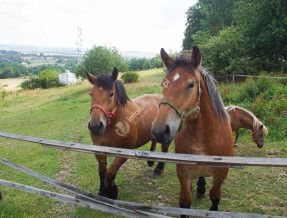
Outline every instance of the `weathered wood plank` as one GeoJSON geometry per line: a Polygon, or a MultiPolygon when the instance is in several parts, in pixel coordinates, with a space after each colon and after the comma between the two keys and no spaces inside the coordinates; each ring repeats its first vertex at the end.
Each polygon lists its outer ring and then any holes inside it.
{"type": "Polygon", "coordinates": [[[57,148],[67,150],[83,152],[103,155],[119,157],[123,157],[135,159],[150,160],[155,161],[175,163],[185,164],[202,165],[207,165],[221,167],[239,167],[248,166],[283,167],[287,167],[287,158],[265,158],[243,157],[214,156],[201,155],[181,154],[141,151],[143,150],[134,150],[126,149],[83,144],[44,139],[40,138],[25,136],[3,132],[0,132],[0,136],[25,141],[42,144],[48,147],[57,148]]]}
{"type": "MultiPolygon", "coordinates": [[[[24,191],[42,196],[48,197],[52,199],[60,200],[60,201],[74,204],[102,211],[115,214],[132,217],[169,217],[165,215],[162,216],[158,214],[151,214],[147,213],[143,214],[131,214],[127,212],[121,210],[117,210],[116,208],[108,208],[104,205],[100,205],[93,202],[87,201],[80,198],[71,197],[69,196],[32,187],[0,179],[0,185],[24,191]]],[[[230,217],[235,218],[233,217],[252,218],[284,218],[280,216],[261,215],[253,214],[236,213],[215,211],[211,211],[192,209],[187,209],[168,207],[154,206],[148,205],[134,204],[136,203],[118,201],[112,200],[118,202],[122,205],[126,205],[128,208],[130,205],[134,205],[134,208],[140,209],[148,211],[161,213],[168,214],[181,214],[194,216],[209,217],[230,217]]]]}
{"type": "MultiPolygon", "coordinates": [[[[87,192],[81,189],[76,188],[70,185],[54,180],[50,178],[37,173],[33,171],[20,166],[16,164],[0,158],[0,163],[1,163],[8,166],[25,173],[36,178],[53,185],[61,189],[66,191],[77,195],[82,199],[93,202],[98,204],[102,204],[108,207],[116,208],[118,210],[125,210],[123,211],[130,210],[134,210],[132,209],[127,207],[123,204],[115,204],[114,200],[99,196],[89,192],[87,192]]],[[[129,211],[136,214],[139,213],[139,215],[143,215],[141,214],[147,215],[145,212],[137,211],[129,211]]],[[[148,215],[153,215],[155,218],[158,214],[150,214],[148,215]]]]}
{"type": "Polygon", "coordinates": [[[144,213],[142,214],[136,211],[126,210],[122,208],[118,208],[114,207],[112,208],[102,204],[94,203],[96,202],[87,201],[82,199],[69,196],[57,193],[44,190],[24,185],[0,179],[0,185],[20,190],[38,195],[47,197],[53,199],[59,200],[60,201],[74,204],[90,208],[106,212],[124,216],[133,217],[157,217],[157,214],[153,214],[149,215],[144,213]]]}

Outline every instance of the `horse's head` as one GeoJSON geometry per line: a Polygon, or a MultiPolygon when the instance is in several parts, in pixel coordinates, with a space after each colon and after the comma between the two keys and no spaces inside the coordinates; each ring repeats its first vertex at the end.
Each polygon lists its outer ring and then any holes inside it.
{"type": "Polygon", "coordinates": [[[257,145],[258,148],[262,148],[264,145],[264,136],[262,135],[267,134],[268,134],[268,131],[266,127],[262,124],[261,123],[258,127],[253,130],[252,135],[254,141],[257,145]]]}
{"type": "Polygon", "coordinates": [[[111,119],[115,114],[117,101],[115,84],[117,79],[118,73],[118,69],[114,68],[112,75],[104,73],[100,74],[97,78],[90,73],[86,72],[89,82],[94,85],[90,93],[92,100],[92,104],[90,112],[90,120],[88,124],[88,127],[91,133],[96,136],[100,136],[103,134],[106,127],[111,121],[111,119]]]}
{"type": "Polygon", "coordinates": [[[197,118],[196,117],[199,111],[200,89],[200,77],[199,66],[201,62],[201,53],[197,47],[193,47],[193,51],[191,56],[184,55],[174,60],[161,48],[161,58],[167,70],[166,75],[162,82],[163,92],[163,100],[160,104],[160,109],[152,125],[152,134],[159,143],[171,143],[176,134],[182,127],[185,120],[197,118]]]}

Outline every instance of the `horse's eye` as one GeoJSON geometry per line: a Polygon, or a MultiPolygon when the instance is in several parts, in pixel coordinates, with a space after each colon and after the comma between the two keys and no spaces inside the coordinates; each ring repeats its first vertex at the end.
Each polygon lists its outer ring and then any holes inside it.
{"type": "Polygon", "coordinates": [[[112,91],[109,96],[112,97],[113,97],[114,93],[112,91]]]}
{"type": "Polygon", "coordinates": [[[192,83],[189,83],[188,87],[186,88],[191,89],[194,87],[194,82],[190,82],[192,83]]]}

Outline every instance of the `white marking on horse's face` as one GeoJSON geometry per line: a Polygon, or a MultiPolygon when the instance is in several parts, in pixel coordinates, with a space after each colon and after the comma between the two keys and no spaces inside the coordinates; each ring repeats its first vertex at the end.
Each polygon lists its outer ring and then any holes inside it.
{"type": "Polygon", "coordinates": [[[100,87],[100,91],[101,90],[104,88],[100,87]]]}
{"type": "Polygon", "coordinates": [[[177,72],[173,79],[174,83],[178,78],[179,80],[180,76],[177,72]]]}

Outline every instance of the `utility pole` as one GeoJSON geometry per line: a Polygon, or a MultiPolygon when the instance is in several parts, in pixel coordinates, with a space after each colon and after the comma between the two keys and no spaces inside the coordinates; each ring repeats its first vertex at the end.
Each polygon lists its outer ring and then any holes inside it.
{"type": "Polygon", "coordinates": [[[76,42],[78,55],[78,64],[80,63],[81,59],[81,50],[82,40],[83,42],[82,37],[82,30],[78,25],[78,38],[76,42]]]}

